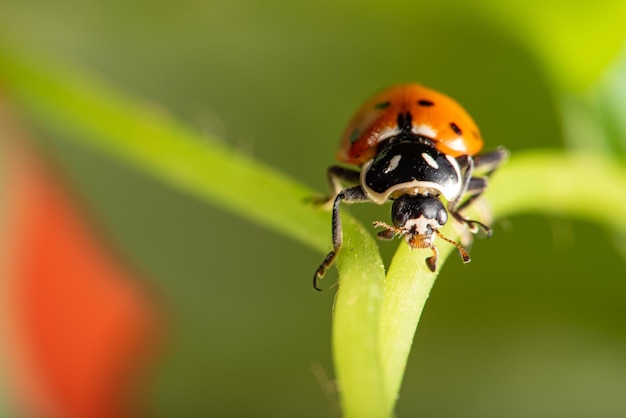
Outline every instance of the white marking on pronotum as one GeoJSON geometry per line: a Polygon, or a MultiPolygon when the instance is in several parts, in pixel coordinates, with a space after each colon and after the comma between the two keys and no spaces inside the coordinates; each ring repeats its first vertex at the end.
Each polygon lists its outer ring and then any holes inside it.
{"type": "Polygon", "coordinates": [[[381,142],[385,139],[389,138],[398,134],[402,131],[396,126],[397,127],[392,127],[386,128],[378,132],[376,132],[377,142],[381,142]]]}
{"type": "Polygon", "coordinates": [[[433,139],[437,137],[437,131],[430,126],[431,125],[421,124],[422,125],[413,126],[412,132],[416,134],[424,136],[429,138],[433,138],[433,139]]]}
{"type": "Polygon", "coordinates": [[[395,170],[398,166],[400,160],[402,156],[400,155],[396,155],[390,159],[388,166],[382,171],[386,174],[395,170]]]}
{"type": "Polygon", "coordinates": [[[428,165],[435,169],[439,169],[439,165],[438,164],[430,155],[426,153],[422,153],[421,155],[428,165]]]}

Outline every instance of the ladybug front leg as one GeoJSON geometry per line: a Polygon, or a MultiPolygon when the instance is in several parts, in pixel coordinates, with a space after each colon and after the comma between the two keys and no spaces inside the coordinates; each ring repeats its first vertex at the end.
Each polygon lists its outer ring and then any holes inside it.
{"type": "Polygon", "coordinates": [[[477,233],[479,229],[483,230],[486,236],[491,236],[492,232],[491,228],[479,221],[469,219],[462,215],[460,212],[471,204],[483,194],[488,184],[487,178],[481,177],[471,177],[469,180],[465,195],[469,193],[469,197],[461,204],[459,205],[459,199],[457,199],[448,203],[448,211],[456,220],[467,225],[472,233],[477,233]]]}
{"type": "Polygon", "coordinates": [[[488,185],[488,180],[492,173],[507,159],[509,154],[506,149],[501,147],[492,152],[474,157],[464,156],[458,158],[459,164],[465,168],[462,191],[456,199],[448,203],[448,210],[453,217],[459,221],[468,225],[471,232],[476,233],[481,227],[487,236],[491,236],[492,232],[491,228],[478,221],[467,219],[460,212],[469,206],[483,194],[488,185]],[[474,172],[479,172],[484,173],[479,176],[473,176],[474,172]],[[461,199],[470,194],[463,203],[459,204],[461,199]]]}
{"type": "Polygon", "coordinates": [[[322,278],[328,269],[332,264],[338,252],[341,248],[343,239],[340,212],[340,202],[351,203],[366,202],[370,200],[367,195],[359,185],[351,188],[344,189],[338,192],[334,198],[332,210],[332,232],[333,250],[329,252],[322,263],[317,269],[313,278],[313,286],[315,290],[321,291],[322,289],[318,287],[318,280],[322,278]]]}
{"type": "MultiPolygon", "coordinates": [[[[489,178],[495,171],[508,157],[510,153],[505,149],[500,147],[491,152],[473,157],[470,166],[465,175],[469,180],[466,184],[466,186],[460,195],[459,199],[465,194],[471,194],[461,205],[456,208],[456,212],[459,212],[468,206],[484,193],[489,183],[489,178]],[[477,172],[482,174],[479,176],[471,176],[477,172]]],[[[458,198],[456,202],[458,205],[458,198]]]]}
{"type": "Polygon", "coordinates": [[[459,205],[455,208],[455,212],[460,212],[469,206],[484,193],[489,183],[487,177],[471,177],[466,193],[470,195],[463,203],[459,205]]]}

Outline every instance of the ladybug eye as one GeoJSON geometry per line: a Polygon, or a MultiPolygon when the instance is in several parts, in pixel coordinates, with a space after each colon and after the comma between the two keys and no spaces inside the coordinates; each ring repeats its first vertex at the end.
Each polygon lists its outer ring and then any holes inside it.
{"type": "Polygon", "coordinates": [[[384,101],[386,102],[382,102],[375,105],[375,109],[384,109],[390,106],[391,104],[391,102],[389,101],[384,101]]]}
{"type": "Polygon", "coordinates": [[[462,135],[462,130],[453,122],[451,122],[450,125],[451,129],[458,135],[462,135]]]}
{"type": "Polygon", "coordinates": [[[417,102],[418,105],[428,107],[433,106],[434,104],[432,101],[424,99],[422,99],[417,102]]]}

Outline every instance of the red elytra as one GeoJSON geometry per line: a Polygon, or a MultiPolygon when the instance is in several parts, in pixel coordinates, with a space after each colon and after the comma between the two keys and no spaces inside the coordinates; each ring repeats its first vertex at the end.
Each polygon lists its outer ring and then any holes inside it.
{"type": "Polygon", "coordinates": [[[476,123],[460,104],[446,95],[418,84],[411,83],[390,87],[366,101],[353,116],[343,134],[337,156],[339,161],[360,166],[373,158],[380,143],[400,132],[399,119],[410,113],[411,131],[432,141],[438,150],[453,157],[464,155],[474,155],[482,149],[483,141],[476,123]]]}

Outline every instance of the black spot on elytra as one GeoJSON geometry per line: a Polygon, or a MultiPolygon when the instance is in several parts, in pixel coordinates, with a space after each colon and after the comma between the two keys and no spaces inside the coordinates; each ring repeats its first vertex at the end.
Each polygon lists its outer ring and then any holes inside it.
{"type": "Polygon", "coordinates": [[[429,107],[434,105],[434,102],[424,99],[422,99],[417,102],[418,105],[426,107],[429,107]]]}
{"type": "Polygon", "coordinates": [[[384,101],[386,102],[382,102],[375,105],[375,109],[384,109],[390,106],[391,104],[391,102],[389,101],[384,101]]]}
{"type": "Polygon", "coordinates": [[[351,132],[349,139],[350,143],[354,143],[359,139],[361,131],[359,128],[357,128],[351,132]]]}
{"type": "Polygon", "coordinates": [[[462,135],[462,130],[453,122],[451,122],[450,125],[451,129],[458,135],[462,135]]]}

